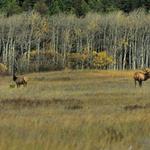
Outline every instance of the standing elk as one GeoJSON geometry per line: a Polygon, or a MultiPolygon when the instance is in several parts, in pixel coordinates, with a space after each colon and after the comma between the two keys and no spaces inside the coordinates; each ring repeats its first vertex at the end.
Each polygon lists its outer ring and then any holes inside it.
{"type": "Polygon", "coordinates": [[[21,87],[19,86],[22,85],[25,87],[27,86],[27,79],[28,81],[27,77],[22,76],[21,78],[21,76],[19,77],[14,74],[13,75],[13,81],[16,83],[17,87],[21,87]]]}
{"type": "Polygon", "coordinates": [[[22,84],[25,88],[27,85],[28,78],[24,76],[16,76],[16,72],[18,68],[17,67],[16,62],[17,64],[17,58],[14,58],[13,67],[13,71],[12,69],[13,73],[12,71],[13,75],[12,73],[13,77],[13,80],[16,84],[17,88],[21,86],[22,84]]]}
{"type": "Polygon", "coordinates": [[[146,69],[143,69],[143,73],[142,71],[135,72],[133,77],[135,82],[135,88],[136,86],[136,85],[137,80],[139,82],[139,86],[142,87],[142,82],[148,80],[150,77],[150,71],[146,69]]]}

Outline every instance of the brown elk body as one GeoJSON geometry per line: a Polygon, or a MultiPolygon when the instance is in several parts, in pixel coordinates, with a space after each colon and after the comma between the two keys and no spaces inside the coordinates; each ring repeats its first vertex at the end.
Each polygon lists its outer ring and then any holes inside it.
{"type": "Polygon", "coordinates": [[[133,77],[135,82],[135,88],[136,86],[136,82],[138,81],[140,87],[142,87],[142,82],[148,80],[150,77],[150,71],[149,71],[145,69],[145,70],[142,71],[144,72],[138,71],[140,72],[135,72],[133,77]]]}
{"type": "Polygon", "coordinates": [[[17,77],[14,73],[13,77],[13,81],[16,83],[17,87],[20,87],[20,85],[23,85],[24,87],[27,86],[27,78],[25,77],[17,77]]]}

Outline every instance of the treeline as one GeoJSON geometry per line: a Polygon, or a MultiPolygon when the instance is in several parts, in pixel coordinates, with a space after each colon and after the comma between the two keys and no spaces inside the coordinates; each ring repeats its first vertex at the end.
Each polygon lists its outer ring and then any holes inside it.
{"type": "Polygon", "coordinates": [[[108,12],[112,11],[121,10],[127,13],[128,13],[136,9],[141,8],[145,9],[148,13],[150,9],[150,5],[149,0],[0,0],[0,11],[4,13],[8,16],[10,16],[14,14],[18,14],[24,12],[29,12],[33,10],[38,12],[42,15],[51,15],[59,13],[74,14],[75,14],[79,17],[83,16],[83,17],[89,12],[108,12]]]}
{"type": "Polygon", "coordinates": [[[79,18],[73,15],[67,15],[61,14],[48,17],[43,17],[35,12],[18,14],[8,18],[4,15],[0,15],[0,62],[7,66],[9,73],[12,73],[13,67],[14,65],[18,72],[40,71],[47,70],[57,70],[66,68],[81,69],[91,68],[120,70],[141,68],[150,66],[150,23],[150,15],[141,10],[137,10],[127,15],[121,12],[116,12],[103,15],[96,13],[90,13],[84,18],[79,18]]]}
{"type": "Polygon", "coordinates": [[[149,5],[148,0],[79,0],[0,0],[0,59],[1,67],[8,68],[8,72],[12,73],[15,65],[16,70],[22,72],[63,69],[67,67],[75,69],[93,68],[108,69],[106,68],[115,69],[134,69],[142,67],[149,67],[149,19],[149,5]],[[124,13],[120,12],[121,9],[124,13]]]}

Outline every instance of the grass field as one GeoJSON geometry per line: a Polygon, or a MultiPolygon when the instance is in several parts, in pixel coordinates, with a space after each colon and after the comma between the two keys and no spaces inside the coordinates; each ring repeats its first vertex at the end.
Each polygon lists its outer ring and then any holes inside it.
{"type": "Polygon", "coordinates": [[[20,88],[11,88],[9,85],[13,83],[11,77],[0,77],[0,150],[150,150],[150,81],[144,82],[143,88],[135,88],[134,83],[132,78],[133,72],[128,71],[124,72],[106,71],[57,71],[59,72],[39,73],[28,74],[29,82],[27,88],[22,87],[20,88]]]}

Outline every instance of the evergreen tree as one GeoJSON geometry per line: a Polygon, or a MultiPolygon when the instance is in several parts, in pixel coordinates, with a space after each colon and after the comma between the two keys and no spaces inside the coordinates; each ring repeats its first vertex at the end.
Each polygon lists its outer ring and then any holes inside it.
{"type": "Polygon", "coordinates": [[[62,12],[61,11],[61,0],[52,0],[51,4],[49,8],[49,11],[51,15],[58,13],[62,12]]]}
{"type": "Polygon", "coordinates": [[[31,11],[33,9],[34,5],[35,4],[37,0],[24,0],[24,2],[22,4],[23,9],[26,11],[31,11]]]}
{"type": "Polygon", "coordinates": [[[46,14],[47,14],[48,10],[48,5],[47,7],[46,3],[41,0],[39,1],[34,5],[34,9],[38,12],[43,15],[46,14]]]}
{"type": "Polygon", "coordinates": [[[116,8],[116,7],[113,0],[99,0],[95,6],[95,10],[102,12],[109,12],[117,9],[116,8]]]}
{"type": "Polygon", "coordinates": [[[130,12],[141,7],[146,8],[144,9],[149,10],[150,8],[150,1],[148,0],[115,0],[115,4],[117,7],[125,12],[129,13],[130,12]]]}
{"type": "Polygon", "coordinates": [[[2,11],[6,13],[7,16],[12,16],[10,15],[16,14],[22,12],[22,9],[18,4],[16,0],[7,0],[3,1],[3,2],[1,6],[2,11]]]}
{"type": "Polygon", "coordinates": [[[64,8],[63,6],[63,12],[68,13],[73,13],[75,11],[73,3],[74,3],[73,0],[63,0],[63,4],[64,8]]]}
{"type": "Polygon", "coordinates": [[[74,2],[74,4],[75,14],[79,17],[84,17],[86,14],[90,9],[89,5],[88,4],[85,0],[76,0],[76,2],[74,2]]]}
{"type": "Polygon", "coordinates": [[[0,11],[1,11],[5,12],[8,16],[14,14],[22,12],[22,10],[26,11],[30,11],[34,9],[40,13],[43,14],[47,14],[48,10],[50,15],[56,14],[61,12],[69,14],[70,13],[75,13],[78,17],[85,16],[89,11],[102,12],[108,12],[116,10],[121,10],[128,13],[132,11],[141,7],[148,11],[149,13],[150,7],[150,0],[0,0],[0,11]]]}

